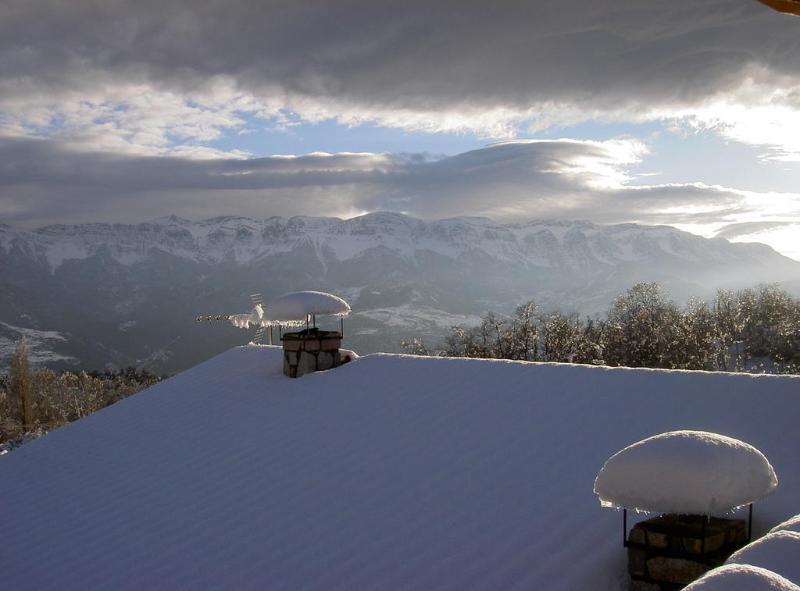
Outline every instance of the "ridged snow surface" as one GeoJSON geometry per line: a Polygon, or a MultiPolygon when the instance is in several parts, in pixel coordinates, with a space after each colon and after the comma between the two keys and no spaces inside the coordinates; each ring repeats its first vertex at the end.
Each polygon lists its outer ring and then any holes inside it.
{"type": "Polygon", "coordinates": [[[338,368],[292,380],[282,375],[279,348],[253,346],[236,348],[97,413],[0,457],[2,491],[0,571],[6,589],[415,589],[621,590],[626,586],[626,555],[620,539],[621,514],[600,508],[591,486],[598,470],[614,451],[654,433],[685,428],[723,433],[747,441],[764,452],[782,478],[779,489],[755,508],[755,535],[798,512],[800,465],[796,441],[800,378],[684,372],[387,355],[366,355],[338,368]]]}
{"type": "Polygon", "coordinates": [[[763,568],[747,565],[726,565],[711,571],[706,575],[685,588],[684,591],[800,591],[800,587],[776,573],[763,568]]]}
{"type": "Polygon", "coordinates": [[[724,435],[700,431],[682,430],[656,435],[628,446],[611,457],[602,468],[595,482],[595,490],[603,506],[664,513],[710,515],[728,511],[761,499],[772,493],[778,484],[774,469],[760,451],[747,443],[724,435]]]}

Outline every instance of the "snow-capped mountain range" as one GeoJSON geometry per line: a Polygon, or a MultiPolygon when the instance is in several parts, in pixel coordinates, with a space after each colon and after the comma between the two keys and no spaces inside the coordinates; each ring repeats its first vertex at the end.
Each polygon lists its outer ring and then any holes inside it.
{"type": "Polygon", "coordinates": [[[485,218],[457,218],[428,222],[395,213],[374,213],[346,220],[335,218],[299,217],[256,220],[240,217],[223,217],[194,222],[173,216],[133,225],[111,224],[54,225],[31,231],[22,231],[0,225],[0,245],[6,252],[16,247],[32,259],[45,260],[53,271],[67,260],[86,259],[103,250],[119,263],[127,265],[145,262],[155,250],[198,263],[209,264],[229,263],[243,265],[310,245],[318,251],[320,263],[352,259],[372,249],[384,248],[409,261],[415,261],[420,254],[434,253],[453,259],[479,253],[501,262],[529,267],[568,267],[572,269],[644,261],[658,255],[694,262],[730,263],[775,256],[774,250],[759,244],[734,244],[722,239],[709,240],[666,226],[643,226],[634,224],[596,225],[588,222],[552,220],[503,225],[485,218]]]}
{"type": "Polygon", "coordinates": [[[510,312],[516,304],[533,298],[543,306],[590,314],[605,310],[616,295],[638,280],[661,280],[675,299],[709,295],[715,288],[748,286],[761,282],[782,282],[791,290],[800,284],[800,264],[761,244],[735,244],[722,239],[707,239],[669,227],[628,224],[603,226],[581,221],[544,220],[504,225],[481,217],[425,221],[394,213],[374,213],[350,219],[304,217],[257,219],[226,217],[195,222],[171,216],[140,224],[54,225],[31,231],[0,225],[0,322],[30,330],[57,331],[65,341],[55,341],[58,355],[76,358],[82,366],[145,364],[169,371],[190,365],[231,344],[246,341],[248,336],[230,327],[193,326],[195,314],[246,312],[249,293],[260,292],[267,297],[298,289],[324,289],[343,295],[354,307],[347,344],[365,351],[397,350],[400,339],[415,335],[435,340],[452,324],[475,322],[485,311],[510,312]]]}

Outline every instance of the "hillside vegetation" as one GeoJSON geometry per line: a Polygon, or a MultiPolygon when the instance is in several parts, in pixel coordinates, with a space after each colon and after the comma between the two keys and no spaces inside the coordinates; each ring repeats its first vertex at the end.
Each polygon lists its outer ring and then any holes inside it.
{"type": "Polygon", "coordinates": [[[407,341],[402,344],[407,352],[425,355],[578,363],[616,366],[723,371],[740,371],[774,373],[797,373],[800,369],[800,300],[771,285],[737,291],[719,290],[711,303],[692,298],[682,307],[669,300],[658,283],[638,283],[616,299],[606,317],[593,319],[554,313],[537,314],[537,305],[532,301],[520,306],[512,317],[491,313],[485,315],[478,327],[453,327],[443,343],[433,348],[418,340],[407,341]]]}
{"type": "Polygon", "coordinates": [[[30,439],[108,406],[141,390],[159,381],[161,377],[144,370],[129,368],[113,373],[55,371],[48,369],[32,370],[28,363],[27,343],[24,338],[19,341],[7,376],[0,375],[0,447],[1,454],[30,439]]]}

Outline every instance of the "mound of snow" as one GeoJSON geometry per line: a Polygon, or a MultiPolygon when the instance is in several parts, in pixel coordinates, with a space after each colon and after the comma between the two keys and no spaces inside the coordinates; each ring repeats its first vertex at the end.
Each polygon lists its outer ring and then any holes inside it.
{"type": "Polygon", "coordinates": [[[736,552],[725,562],[729,564],[746,564],[761,567],[775,572],[800,586],[800,533],[789,531],[781,531],[766,535],[736,552]]]}
{"type": "Polygon", "coordinates": [[[356,352],[348,349],[340,348],[339,350],[341,358],[343,359],[347,357],[349,357],[351,361],[360,357],[356,352]]]}
{"type": "Polygon", "coordinates": [[[330,315],[343,317],[348,315],[351,309],[348,303],[341,298],[330,293],[314,291],[302,291],[285,294],[270,301],[267,305],[265,314],[269,319],[279,321],[305,321],[308,315],[330,315]]]}
{"type": "Polygon", "coordinates": [[[607,461],[595,480],[594,491],[599,496],[602,506],[666,513],[691,514],[710,514],[725,512],[760,499],[770,494],[777,487],[777,478],[772,467],[763,454],[752,446],[739,440],[717,434],[700,431],[673,431],[648,438],[631,445],[618,452],[607,461]]]}
{"type": "Polygon", "coordinates": [[[800,515],[797,515],[777,525],[771,529],[769,533],[772,533],[780,531],[789,531],[800,532],[800,515]]]}
{"type": "Polygon", "coordinates": [[[800,587],[776,573],[763,568],[747,565],[740,565],[726,565],[713,570],[685,588],[684,591],[800,591],[800,587]]]}

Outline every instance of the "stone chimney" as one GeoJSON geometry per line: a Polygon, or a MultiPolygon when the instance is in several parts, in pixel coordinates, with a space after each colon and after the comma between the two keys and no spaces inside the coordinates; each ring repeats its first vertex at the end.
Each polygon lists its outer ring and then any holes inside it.
{"type": "Polygon", "coordinates": [[[339,351],[342,339],[342,333],[337,331],[326,331],[315,328],[308,328],[297,332],[284,333],[282,337],[284,357],[283,366],[283,371],[286,376],[296,378],[308,373],[330,369],[337,367],[343,362],[339,351]]]}
{"type": "Polygon", "coordinates": [[[723,564],[730,555],[748,542],[748,528],[745,521],[693,515],[682,515],[666,514],[637,523],[630,531],[626,544],[628,551],[628,570],[630,577],[629,591],[671,591],[681,589],[712,569],[723,564]]]}

